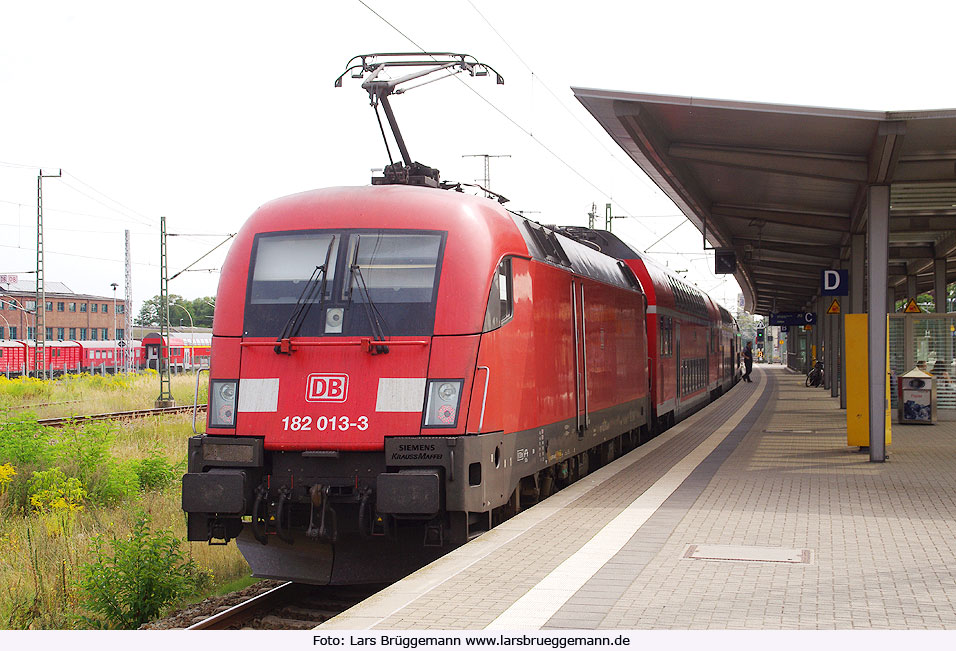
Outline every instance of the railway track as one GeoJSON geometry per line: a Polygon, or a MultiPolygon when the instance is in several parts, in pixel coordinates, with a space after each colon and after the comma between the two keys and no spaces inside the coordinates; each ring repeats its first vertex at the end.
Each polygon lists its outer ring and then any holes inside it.
{"type": "Polygon", "coordinates": [[[185,630],[224,630],[235,629],[282,630],[309,630],[335,616],[384,588],[384,584],[352,586],[318,586],[288,582],[261,594],[245,600],[190,626],[185,630]]]}
{"type": "MultiPolygon", "coordinates": [[[[193,412],[194,406],[184,406],[156,408],[78,416],[71,416],[42,419],[37,421],[40,425],[52,427],[61,427],[67,424],[75,422],[106,420],[126,420],[161,415],[193,412]]],[[[205,411],[207,406],[205,403],[196,407],[197,411],[205,411]]]]}

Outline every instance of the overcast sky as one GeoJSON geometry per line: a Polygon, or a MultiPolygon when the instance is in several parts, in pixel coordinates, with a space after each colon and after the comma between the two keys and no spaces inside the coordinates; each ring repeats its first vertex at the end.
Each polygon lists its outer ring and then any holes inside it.
{"type": "MultiPolygon", "coordinates": [[[[570,86],[725,99],[877,110],[956,108],[951,31],[956,10],[937,2],[618,2],[595,0],[583,3],[447,0],[441,2],[350,0],[331,2],[85,2],[44,0],[0,3],[0,274],[35,269],[37,173],[64,174],[43,181],[47,281],[62,281],[78,292],[112,296],[111,282],[123,283],[123,230],[132,230],[134,306],[159,292],[159,216],[166,216],[169,232],[190,235],[169,239],[170,274],[180,271],[236,230],[259,205],[276,197],[318,187],[367,184],[372,170],[388,163],[378,127],[359,80],[346,78],[342,89],[332,85],[353,55],[368,52],[430,50],[468,52],[506,77],[504,87],[487,78],[441,81],[394,98],[393,104],[413,159],[441,169],[443,179],[472,182],[483,176],[482,160],[468,154],[511,155],[491,161],[491,186],[512,200],[508,205],[544,223],[585,224],[593,201],[602,217],[607,201],[614,204],[614,229],[732,308],[738,291],[731,277],[716,277],[700,235],[573,99],[570,86]]],[[[185,273],[171,282],[170,291],[190,298],[216,294],[217,271],[185,273]]],[[[225,246],[195,266],[218,270],[225,246]]]]}

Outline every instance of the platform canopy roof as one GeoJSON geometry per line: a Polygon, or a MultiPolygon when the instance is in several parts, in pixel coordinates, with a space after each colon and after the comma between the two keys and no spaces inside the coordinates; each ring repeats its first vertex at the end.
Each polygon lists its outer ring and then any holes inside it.
{"type": "Polygon", "coordinates": [[[744,293],[746,310],[760,314],[807,309],[819,293],[821,270],[838,268],[849,256],[851,234],[865,232],[867,187],[871,185],[890,185],[889,285],[899,298],[904,296],[907,276],[916,276],[919,293],[932,290],[934,259],[947,259],[947,281],[956,280],[956,109],[890,112],[835,109],[655,95],[574,87],[575,96],[631,158],[651,177],[703,234],[710,246],[735,250],[738,262],[736,277],[744,293]]]}

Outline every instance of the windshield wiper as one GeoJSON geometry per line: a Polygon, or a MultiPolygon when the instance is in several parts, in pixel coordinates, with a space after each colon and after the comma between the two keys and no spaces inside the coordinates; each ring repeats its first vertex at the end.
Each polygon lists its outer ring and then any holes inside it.
{"type": "Polygon", "coordinates": [[[370,350],[371,354],[384,354],[389,352],[388,346],[384,344],[386,337],[385,331],[387,324],[383,316],[374,304],[372,300],[360,266],[357,262],[360,240],[360,236],[357,236],[355,247],[350,265],[349,304],[351,306],[352,286],[356,279],[360,280],[357,286],[362,290],[365,300],[365,311],[373,332],[372,346],[370,350]]]}
{"type": "Polygon", "coordinates": [[[290,316],[277,340],[277,344],[274,348],[275,354],[291,354],[292,350],[291,343],[291,338],[298,335],[304,322],[314,303],[315,296],[318,292],[320,305],[324,303],[327,280],[327,271],[336,237],[333,236],[328,247],[323,264],[316,267],[303,288],[290,316]]]}

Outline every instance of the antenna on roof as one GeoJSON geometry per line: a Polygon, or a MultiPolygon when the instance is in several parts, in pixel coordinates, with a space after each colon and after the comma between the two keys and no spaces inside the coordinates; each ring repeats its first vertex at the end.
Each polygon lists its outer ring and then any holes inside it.
{"type": "Polygon", "coordinates": [[[389,95],[396,95],[429,83],[464,72],[473,77],[487,76],[492,71],[495,75],[497,84],[504,84],[503,77],[488,65],[478,62],[472,55],[446,52],[417,52],[413,53],[375,53],[354,56],[348,63],[345,71],[335,81],[335,87],[342,87],[342,79],[348,74],[353,78],[361,79],[367,74],[362,86],[368,93],[382,133],[390,163],[384,170],[384,177],[372,177],[372,185],[393,184],[406,184],[439,187],[439,171],[412,160],[388,99],[389,95]],[[381,104],[394,138],[402,157],[402,161],[393,161],[378,109],[381,104]],[[410,72],[393,79],[386,79],[386,74],[395,68],[411,68],[410,72]],[[421,82],[411,86],[406,84],[417,80],[421,82]]]}

